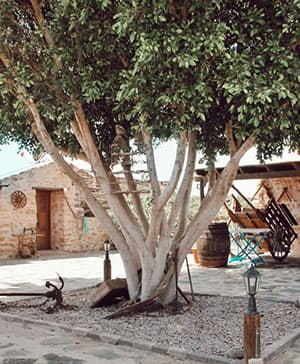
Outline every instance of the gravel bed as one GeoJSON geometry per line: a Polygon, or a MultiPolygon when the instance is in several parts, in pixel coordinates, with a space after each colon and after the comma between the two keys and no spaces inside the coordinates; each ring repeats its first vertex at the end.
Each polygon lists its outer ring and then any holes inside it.
{"type": "MultiPolygon", "coordinates": [[[[159,307],[139,313],[132,314],[109,320],[104,317],[118,309],[117,305],[100,308],[89,308],[89,300],[93,289],[85,289],[80,291],[64,293],[64,303],[67,307],[51,314],[45,313],[45,306],[35,307],[45,300],[41,299],[24,300],[8,303],[0,303],[0,311],[20,315],[27,318],[56,322],[70,326],[86,328],[98,333],[109,333],[119,335],[131,340],[137,340],[178,347],[192,351],[199,351],[225,357],[232,356],[234,352],[240,352],[243,348],[243,315],[247,307],[247,298],[238,298],[215,296],[206,296],[196,295],[194,303],[190,306],[180,303],[177,313],[174,312],[174,307],[167,309],[159,307]]],[[[273,302],[257,299],[257,306],[261,316],[261,344],[263,350],[293,329],[300,326],[300,310],[293,304],[273,302]]]]}

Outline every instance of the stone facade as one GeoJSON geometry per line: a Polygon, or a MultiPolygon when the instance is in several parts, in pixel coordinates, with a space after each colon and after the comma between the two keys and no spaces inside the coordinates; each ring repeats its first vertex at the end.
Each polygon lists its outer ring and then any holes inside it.
{"type": "Polygon", "coordinates": [[[37,240],[37,250],[47,249],[74,252],[103,249],[103,241],[107,238],[107,235],[95,217],[87,217],[83,208],[83,204],[80,200],[80,193],[69,178],[61,171],[56,167],[55,163],[39,164],[21,173],[8,176],[2,179],[0,185],[4,185],[0,188],[0,258],[17,257],[20,253],[20,236],[24,233],[24,229],[32,228],[39,232],[40,228],[38,224],[40,217],[44,212],[42,207],[38,208],[39,195],[46,195],[49,201],[47,209],[49,217],[47,218],[48,224],[48,232],[49,238],[46,247],[39,248],[39,240],[43,234],[38,234],[37,240]],[[11,196],[14,191],[22,191],[26,197],[26,205],[21,208],[14,207],[11,200],[11,196]]]}
{"type": "Polygon", "coordinates": [[[285,203],[297,221],[299,225],[294,225],[293,228],[298,236],[291,246],[291,253],[294,255],[300,256],[300,177],[285,177],[283,178],[275,178],[263,180],[261,182],[265,187],[261,187],[258,197],[260,207],[265,207],[269,199],[269,196],[273,196],[278,203],[285,203]]]}

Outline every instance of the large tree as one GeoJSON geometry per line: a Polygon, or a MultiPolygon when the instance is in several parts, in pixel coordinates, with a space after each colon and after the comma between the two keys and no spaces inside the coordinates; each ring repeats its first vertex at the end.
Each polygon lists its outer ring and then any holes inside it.
{"type": "Polygon", "coordinates": [[[182,0],[139,1],[81,0],[2,0],[0,10],[0,132],[2,142],[14,140],[34,152],[44,149],[81,190],[90,208],[99,220],[120,252],[124,264],[131,298],[145,300],[160,293],[162,301],[169,302],[174,294],[175,266],[179,270],[192,245],[220,209],[237,172],[240,159],[253,145],[257,146],[258,156],[262,159],[281,153],[284,146],[298,149],[300,140],[299,103],[299,22],[300,0],[281,1],[277,0],[243,1],[211,0],[196,1],[182,0]],[[210,191],[205,197],[193,219],[188,221],[187,216],[197,149],[201,151],[211,168],[218,153],[230,153],[230,159],[222,174],[211,181],[210,191]],[[170,138],[179,140],[173,171],[167,185],[162,190],[158,180],[152,144],[170,138]],[[140,193],[133,192],[137,189],[129,153],[133,151],[146,155],[151,191],[151,215],[146,215],[140,193]],[[95,198],[84,181],[65,161],[63,153],[88,160],[109,206],[109,211],[95,198]],[[116,162],[121,163],[128,186],[128,194],[118,193],[120,187],[111,167],[116,162]],[[116,161],[112,152],[112,143],[123,156],[116,161]],[[171,208],[167,203],[174,198],[171,208]],[[115,130],[122,133],[116,136],[115,130]]]}

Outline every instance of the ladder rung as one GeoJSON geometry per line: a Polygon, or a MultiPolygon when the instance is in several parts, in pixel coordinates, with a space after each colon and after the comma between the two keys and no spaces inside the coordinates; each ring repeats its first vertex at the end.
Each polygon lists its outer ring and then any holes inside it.
{"type": "Polygon", "coordinates": [[[112,194],[123,194],[138,193],[148,193],[151,191],[147,190],[134,190],[130,191],[113,191],[112,194]]]}
{"type": "Polygon", "coordinates": [[[129,171],[117,171],[112,173],[115,175],[126,174],[130,173],[130,171],[129,171]]]}
{"type": "Polygon", "coordinates": [[[126,174],[130,173],[134,174],[141,173],[149,173],[149,171],[145,170],[132,170],[130,171],[117,171],[112,173],[115,174],[126,174]]]}
{"type": "Polygon", "coordinates": [[[117,152],[115,153],[111,153],[111,156],[126,156],[139,154],[136,152],[117,152]]]}

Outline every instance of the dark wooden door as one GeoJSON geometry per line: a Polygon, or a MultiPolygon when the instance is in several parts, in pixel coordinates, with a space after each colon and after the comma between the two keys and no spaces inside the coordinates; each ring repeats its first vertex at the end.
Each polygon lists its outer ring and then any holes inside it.
{"type": "Polygon", "coordinates": [[[50,219],[50,196],[51,192],[42,190],[36,190],[37,215],[37,250],[46,250],[51,248],[51,242],[50,219]]]}

